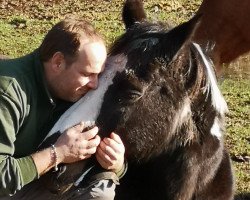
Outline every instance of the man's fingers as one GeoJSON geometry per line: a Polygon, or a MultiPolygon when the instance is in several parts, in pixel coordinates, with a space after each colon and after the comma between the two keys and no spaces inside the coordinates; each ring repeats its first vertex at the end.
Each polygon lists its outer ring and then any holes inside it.
{"type": "Polygon", "coordinates": [[[80,131],[82,131],[83,130],[85,126],[83,121],[73,126],[74,128],[80,131]]]}
{"type": "Polygon", "coordinates": [[[123,143],[119,135],[118,135],[113,132],[110,134],[110,138],[116,141],[117,143],[122,144],[123,144],[123,143]]]}
{"type": "Polygon", "coordinates": [[[126,150],[125,149],[123,145],[123,143],[118,143],[115,139],[109,138],[104,138],[103,141],[106,145],[111,147],[115,153],[120,153],[118,154],[123,153],[125,152],[122,152],[126,150]]]}
{"type": "Polygon", "coordinates": [[[86,149],[90,149],[91,148],[96,147],[100,144],[101,138],[100,140],[100,136],[96,135],[95,138],[89,140],[87,143],[86,149]]]}
{"type": "Polygon", "coordinates": [[[82,160],[83,160],[91,157],[92,155],[93,154],[88,154],[84,155],[82,154],[78,157],[82,160]]]}
{"type": "Polygon", "coordinates": [[[89,140],[93,138],[97,135],[99,129],[97,128],[99,127],[95,127],[85,132],[82,132],[82,137],[87,140],[89,140]]]}
{"type": "Polygon", "coordinates": [[[111,161],[111,159],[114,160],[116,159],[116,153],[117,155],[116,150],[117,149],[112,148],[112,147],[105,144],[105,142],[101,142],[99,147],[102,151],[103,153],[107,155],[110,159],[111,161]]]}
{"type": "Polygon", "coordinates": [[[112,160],[101,148],[97,148],[96,155],[97,159],[98,157],[98,161],[101,165],[101,163],[105,164],[105,166],[111,165],[112,164],[112,160]]]}

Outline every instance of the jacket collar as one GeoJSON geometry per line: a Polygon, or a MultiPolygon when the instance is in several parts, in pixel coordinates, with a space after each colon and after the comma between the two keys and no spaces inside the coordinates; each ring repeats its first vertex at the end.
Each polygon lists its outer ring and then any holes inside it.
{"type": "Polygon", "coordinates": [[[38,49],[37,49],[32,53],[34,57],[35,76],[36,74],[37,81],[39,85],[43,90],[47,96],[50,103],[51,104],[54,106],[56,105],[55,102],[55,101],[52,97],[51,93],[49,92],[48,85],[46,81],[44,67],[42,62],[41,62],[38,49]]]}

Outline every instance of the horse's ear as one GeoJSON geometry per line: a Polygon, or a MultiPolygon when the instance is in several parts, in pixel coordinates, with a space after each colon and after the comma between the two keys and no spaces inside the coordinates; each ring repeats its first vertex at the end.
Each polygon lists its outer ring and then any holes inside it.
{"type": "Polygon", "coordinates": [[[172,55],[172,56],[176,55],[181,48],[183,46],[193,40],[192,39],[192,38],[196,30],[200,23],[201,17],[201,15],[196,15],[188,21],[183,23],[169,31],[167,34],[167,41],[168,41],[166,45],[168,49],[171,49],[172,55]]]}
{"type": "Polygon", "coordinates": [[[130,28],[135,22],[139,22],[144,20],[145,18],[146,20],[146,14],[144,10],[142,0],[126,0],[124,4],[122,15],[123,23],[124,21],[126,29],[130,28]]]}

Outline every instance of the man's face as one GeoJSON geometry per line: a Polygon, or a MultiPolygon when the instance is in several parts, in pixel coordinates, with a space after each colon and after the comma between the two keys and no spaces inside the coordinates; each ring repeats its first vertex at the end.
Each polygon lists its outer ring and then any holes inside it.
{"type": "Polygon", "coordinates": [[[72,102],[75,102],[85,95],[88,91],[92,89],[96,89],[98,85],[98,75],[104,70],[104,66],[107,54],[105,46],[101,41],[97,41],[93,42],[89,42],[85,43],[80,47],[79,51],[79,55],[76,61],[71,64],[70,66],[66,66],[65,60],[61,65],[62,69],[60,73],[57,77],[56,83],[54,83],[54,92],[57,98],[72,102]]]}

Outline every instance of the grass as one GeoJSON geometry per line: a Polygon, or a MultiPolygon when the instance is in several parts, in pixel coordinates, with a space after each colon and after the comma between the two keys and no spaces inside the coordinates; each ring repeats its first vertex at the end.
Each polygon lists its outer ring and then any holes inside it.
{"type": "Polygon", "coordinates": [[[250,191],[250,129],[250,80],[245,79],[238,80],[226,79],[221,86],[222,91],[225,98],[228,104],[229,112],[227,118],[227,125],[226,144],[230,152],[233,161],[236,181],[236,186],[237,192],[244,192],[246,193],[250,191]]]}
{"type": "MultiPolygon", "coordinates": [[[[0,54],[8,55],[11,57],[17,57],[29,53],[39,46],[42,39],[51,26],[67,15],[76,14],[90,20],[94,25],[103,34],[109,46],[124,30],[124,27],[121,21],[120,13],[122,5],[122,0],[87,0],[83,1],[77,0],[69,0],[65,1],[53,0],[48,0],[44,1],[40,0],[2,0],[0,4],[0,54]]],[[[250,193],[250,163],[249,159],[250,153],[250,107],[250,81],[239,76],[238,79],[225,79],[221,85],[221,89],[225,97],[229,107],[229,113],[227,117],[227,132],[225,136],[226,144],[229,149],[233,162],[236,180],[236,193],[250,193]]],[[[170,0],[166,1],[160,0],[149,0],[144,3],[148,16],[152,20],[158,20],[167,21],[173,24],[178,24],[189,19],[194,14],[202,0],[170,0]]]]}

